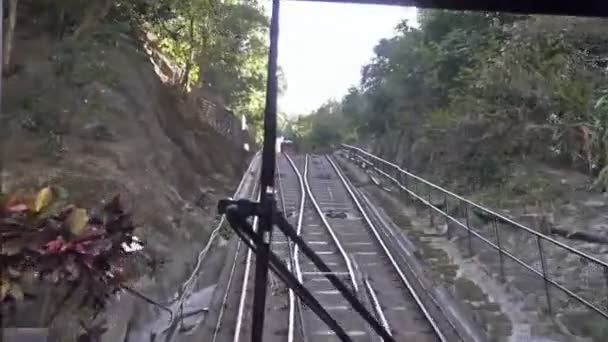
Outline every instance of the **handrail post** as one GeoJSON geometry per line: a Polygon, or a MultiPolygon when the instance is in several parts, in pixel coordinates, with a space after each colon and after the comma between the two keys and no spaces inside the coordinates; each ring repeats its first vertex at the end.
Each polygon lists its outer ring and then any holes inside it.
{"type": "Polygon", "coordinates": [[[473,236],[470,224],[469,211],[469,204],[465,202],[465,219],[468,235],[468,248],[470,257],[473,257],[474,253],[473,251],[472,240],[473,236]]]}
{"type": "Polygon", "coordinates": [[[431,227],[434,227],[434,220],[433,205],[431,200],[432,196],[432,188],[429,186],[427,186],[428,191],[427,194],[427,199],[429,206],[429,220],[431,227]]]}
{"type": "MultiPolygon", "coordinates": [[[[345,146],[345,147],[377,162],[385,162],[400,171],[401,176],[396,180],[402,182],[398,188],[411,199],[406,203],[415,205],[416,215],[420,213],[420,208],[416,202],[426,202],[427,193],[422,190],[418,192],[419,187],[427,185],[437,192],[444,194],[444,207],[448,229],[446,233],[448,239],[455,234],[452,230],[456,227],[456,237],[461,229],[466,229],[468,233],[468,243],[468,251],[472,257],[474,250],[473,237],[478,238],[480,243],[488,245],[494,249],[498,249],[500,265],[500,276],[502,281],[506,283],[506,260],[513,260],[515,266],[520,266],[533,274],[538,279],[543,277],[549,312],[553,312],[552,303],[550,296],[551,286],[564,293],[570,298],[601,315],[604,319],[608,319],[608,303],[600,303],[597,298],[608,298],[608,262],[591,255],[515,221],[507,215],[503,215],[467,199],[428,181],[357,147],[345,146]],[[587,290],[578,287],[572,290],[562,278],[563,270],[557,273],[555,280],[551,276],[543,247],[544,242],[550,243],[561,250],[580,257],[604,270],[605,290],[594,291],[592,300],[585,298],[586,293],[579,293],[587,290]],[[533,265],[530,261],[522,260],[514,251],[510,251],[508,247],[512,242],[505,240],[505,236],[501,236],[500,229],[502,225],[512,227],[519,233],[526,234],[531,239],[536,238],[542,267],[542,273],[537,265],[533,265]],[[482,236],[482,232],[474,231],[472,225],[476,223],[474,219],[478,212],[482,218],[489,217],[494,230],[495,238],[482,236]],[[448,203],[448,199],[453,199],[453,204],[448,203]]],[[[603,276],[599,272],[594,273],[598,278],[603,276]]],[[[438,213],[444,212],[438,208],[438,213]]],[[[467,240],[459,242],[466,244],[467,240]]],[[[597,280],[602,282],[602,278],[597,280]]]]}
{"type": "Polygon", "coordinates": [[[537,236],[537,244],[541,263],[542,273],[544,281],[545,290],[547,302],[547,306],[549,314],[552,314],[552,308],[550,296],[549,282],[547,277],[546,266],[546,261],[544,257],[542,246],[542,242],[540,236],[537,236]]]}
{"type": "Polygon", "coordinates": [[[493,223],[493,228],[495,236],[495,240],[498,247],[498,251],[500,266],[500,276],[501,280],[503,283],[506,281],[504,265],[504,257],[500,241],[500,234],[498,228],[498,222],[496,218],[494,218],[493,223]]]}
{"type": "Polygon", "coordinates": [[[400,186],[397,187],[398,190],[400,195],[400,198],[402,198],[406,204],[409,203],[409,199],[410,200],[407,192],[402,188],[408,189],[406,185],[404,185],[405,181],[404,180],[405,175],[404,174],[400,172],[398,175],[398,176],[397,180],[400,186]]]}
{"type": "Polygon", "coordinates": [[[451,239],[449,220],[449,211],[447,194],[445,192],[444,195],[444,209],[445,217],[446,231],[446,235],[448,240],[451,239]]]}
{"type": "MultiPolygon", "coordinates": [[[[604,266],[603,271],[606,283],[606,288],[607,292],[606,296],[608,297],[608,267],[604,266]]],[[[608,310],[608,299],[606,306],[608,310]]]]}
{"type": "MultiPolygon", "coordinates": [[[[404,188],[408,190],[410,190],[409,188],[408,177],[407,175],[399,170],[399,176],[398,180],[400,185],[404,188]]],[[[405,195],[404,198],[407,204],[411,203],[411,199],[408,192],[407,191],[403,191],[404,195],[405,195]]]]}
{"type": "MultiPolygon", "coordinates": [[[[418,198],[414,197],[412,198],[415,210],[416,215],[419,215],[419,209],[418,198]]],[[[413,183],[413,187],[412,192],[415,194],[413,195],[418,195],[417,190],[418,188],[417,183],[415,180],[413,183]]]]}

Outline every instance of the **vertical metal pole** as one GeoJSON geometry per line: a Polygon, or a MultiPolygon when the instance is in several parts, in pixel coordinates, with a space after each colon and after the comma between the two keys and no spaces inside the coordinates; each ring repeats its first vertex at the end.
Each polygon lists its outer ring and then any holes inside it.
{"type": "MultiPolygon", "coordinates": [[[[409,186],[408,177],[406,174],[402,173],[401,172],[402,181],[401,179],[401,184],[405,189],[410,190],[409,186]]],[[[404,196],[405,204],[408,205],[411,203],[411,196],[410,196],[408,191],[402,190],[403,196],[404,196]]]]}
{"type": "Polygon", "coordinates": [[[553,313],[552,312],[552,304],[551,304],[549,284],[547,277],[546,266],[546,261],[544,257],[543,249],[542,248],[542,244],[540,236],[537,236],[537,245],[538,247],[541,264],[542,271],[544,282],[546,296],[549,314],[553,313]]]}
{"type": "Polygon", "coordinates": [[[409,189],[406,184],[407,184],[407,177],[404,173],[400,173],[399,182],[400,187],[398,188],[401,200],[402,198],[403,200],[405,205],[409,204],[411,200],[410,196],[407,190],[409,190],[409,189]]]}
{"type": "MultiPolygon", "coordinates": [[[[607,292],[606,296],[607,298],[608,299],[608,267],[604,267],[603,271],[605,279],[606,288],[607,292]]],[[[607,299],[606,305],[607,310],[608,308],[608,300],[607,299]]]]}
{"type": "Polygon", "coordinates": [[[470,226],[469,209],[469,204],[465,202],[465,216],[466,224],[468,235],[468,247],[469,253],[471,257],[474,255],[473,251],[472,240],[473,236],[472,235],[472,231],[470,226]]]}
{"type": "MultiPolygon", "coordinates": [[[[419,202],[418,198],[412,196],[412,202],[414,206],[416,215],[419,215],[419,202]]],[[[417,190],[418,186],[416,181],[413,182],[413,187],[412,192],[416,195],[418,195],[417,190]]]]}
{"type": "Polygon", "coordinates": [[[427,185],[428,190],[427,195],[427,200],[429,204],[429,218],[430,226],[433,227],[434,227],[434,214],[433,205],[431,201],[432,196],[432,187],[429,185],[427,185]]]}
{"type": "Polygon", "coordinates": [[[500,271],[501,281],[504,282],[506,281],[504,265],[504,257],[500,241],[500,234],[498,228],[498,223],[496,218],[494,218],[493,223],[493,227],[495,236],[495,240],[498,247],[499,260],[500,264],[500,271]]]}
{"type": "MultiPolygon", "coordinates": [[[[4,64],[3,57],[4,54],[3,49],[4,45],[3,32],[4,12],[3,14],[4,6],[3,2],[0,6],[0,127],[5,127],[4,116],[2,105],[2,96],[3,92],[2,87],[2,81],[3,77],[2,73],[4,64]]],[[[0,194],[3,190],[4,152],[3,145],[4,141],[0,141],[0,194]]],[[[2,139],[3,133],[4,132],[0,132],[0,139],[2,139]]]]}
{"type": "Polygon", "coordinates": [[[261,238],[262,244],[257,246],[258,250],[256,258],[256,263],[252,320],[252,329],[251,342],[262,342],[263,336],[268,275],[269,264],[270,244],[272,236],[273,214],[275,208],[274,185],[276,154],[277,106],[277,71],[279,23],[279,0],[273,0],[270,30],[270,44],[268,62],[266,101],[264,121],[264,135],[261,176],[260,180],[261,188],[261,195],[258,232],[257,233],[261,238]]]}
{"type": "Polygon", "coordinates": [[[450,222],[449,217],[449,211],[447,194],[445,192],[444,195],[444,211],[445,215],[446,233],[446,234],[448,241],[451,237],[449,225],[450,222]]]}

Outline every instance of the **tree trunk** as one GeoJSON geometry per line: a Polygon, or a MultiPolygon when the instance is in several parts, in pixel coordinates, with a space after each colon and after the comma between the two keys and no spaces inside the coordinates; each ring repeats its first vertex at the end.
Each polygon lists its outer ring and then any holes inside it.
{"type": "Polygon", "coordinates": [[[197,64],[199,69],[199,83],[202,85],[206,85],[208,82],[204,76],[205,72],[208,68],[210,59],[209,56],[210,44],[208,34],[210,30],[207,22],[205,22],[204,27],[201,27],[201,36],[199,44],[200,48],[200,52],[196,59],[197,64]]]}
{"type": "Polygon", "coordinates": [[[17,8],[18,0],[9,0],[9,10],[8,27],[6,31],[6,36],[4,48],[3,53],[3,72],[8,72],[10,67],[10,59],[13,47],[14,33],[16,25],[17,13],[17,8]]]}
{"type": "Polygon", "coordinates": [[[195,45],[194,38],[194,15],[195,14],[191,13],[190,23],[189,27],[190,33],[190,49],[188,59],[184,71],[180,86],[184,89],[187,90],[188,87],[190,71],[191,71],[194,60],[194,43],[195,45]]]}

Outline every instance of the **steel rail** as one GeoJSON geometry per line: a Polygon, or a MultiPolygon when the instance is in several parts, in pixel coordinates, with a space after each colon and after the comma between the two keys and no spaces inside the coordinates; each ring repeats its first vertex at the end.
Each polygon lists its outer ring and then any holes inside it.
{"type": "MultiPolygon", "coordinates": [[[[353,290],[346,286],[331,271],[314,251],[308,247],[284,216],[275,211],[274,222],[279,229],[296,243],[301,250],[336,288],[342,293],[344,297],[372,328],[387,341],[393,341],[392,337],[381,324],[358,300],[353,290]]],[[[271,269],[298,294],[306,305],[328,326],[332,329],[341,340],[346,341],[352,340],[347,334],[311,294],[287,268],[283,262],[275,253],[270,251],[271,269]]],[[[231,201],[235,204],[230,204],[221,211],[226,213],[229,222],[246,245],[255,253],[259,253],[258,244],[263,242],[262,237],[255,233],[251,225],[242,217],[243,213],[238,211],[238,201],[231,201]]],[[[240,338],[243,316],[243,304],[247,295],[241,291],[241,298],[235,332],[235,339],[240,338]]],[[[248,284],[243,286],[243,290],[250,287],[248,284]]],[[[242,204],[251,203],[245,200],[242,204]]]]}
{"type": "MultiPolygon", "coordinates": [[[[235,326],[235,332],[233,338],[233,342],[239,342],[243,319],[244,315],[244,311],[247,294],[247,285],[248,287],[250,269],[252,256],[252,250],[250,247],[247,251],[247,255],[245,265],[245,270],[242,283],[242,288],[240,294],[239,307],[237,316],[237,320],[235,326]]],[[[253,230],[257,232],[258,224],[258,216],[254,216],[253,223],[253,230]]]]}
{"type": "Polygon", "coordinates": [[[232,285],[232,282],[236,268],[238,256],[239,256],[240,248],[242,243],[239,238],[237,245],[234,259],[232,265],[228,280],[220,308],[219,314],[218,315],[218,319],[214,328],[212,338],[212,342],[215,342],[223,321],[223,316],[225,311],[226,305],[229,295],[229,291],[232,285]]]}
{"type": "Polygon", "coordinates": [[[309,156],[307,153],[305,157],[304,176],[304,183],[306,190],[311,202],[332,239],[338,249],[346,264],[348,270],[349,276],[353,285],[355,292],[358,292],[358,287],[355,276],[351,261],[346,252],[342,246],[338,238],[328,221],[326,220],[325,215],[316,200],[310,186],[308,179],[308,174],[309,156]]]}
{"type": "MultiPolygon", "coordinates": [[[[286,284],[294,290],[305,304],[327,325],[333,330],[341,341],[351,341],[347,333],[334,319],[312,294],[312,293],[301,284],[287,268],[283,262],[272,250],[269,255],[269,268],[286,284]]],[[[222,210],[227,213],[228,220],[234,228],[236,227],[235,232],[254,253],[258,254],[259,250],[259,246],[263,243],[262,238],[259,234],[254,231],[252,227],[243,216],[238,204],[223,201],[222,205],[226,204],[222,210]]],[[[298,244],[303,244],[303,242],[295,233],[290,225],[281,214],[277,214],[275,218],[278,227],[298,244]]],[[[243,204],[248,202],[246,201],[240,203],[243,204]]],[[[305,247],[300,247],[305,251],[305,247]]]]}
{"type": "MultiPolygon", "coordinates": [[[[442,210],[438,208],[429,201],[418,195],[404,186],[396,179],[377,167],[373,166],[374,170],[390,180],[399,188],[407,193],[414,198],[430,208],[451,222],[464,229],[471,234],[482,241],[503,254],[521,266],[546,281],[582,304],[595,311],[595,312],[608,319],[608,313],[594,304],[583,298],[569,289],[557,282],[551,277],[546,275],[532,267],[511,253],[500,247],[477,232],[442,210]]],[[[535,236],[541,240],[544,235],[537,233],[535,236]]],[[[585,253],[581,252],[576,254],[584,258],[585,253]]],[[[562,242],[556,241],[559,245],[561,247],[562,242]]],[[[467,200],[464,201],[467,203],[474,203],[467,200]]],[[[546,237],[550,241],[554,239],[546,237]]],[[[462,199],[458,195],[457,199],[462,199]]],[[[498,216],[502,219],[504,217],[498,216]]],[[[480,206],[478,208],[484,208],[480,206]]]]}
{"type": "MultiPolygon", "coordinates": [[[[179,313],[179,315],[172,311],[171,320],[163,332],[169,332],[165,339],[166,342],[174,341],[177,329],[173,329],[179,320],[183,315],[183,305],[188,296],[190,295],[193,289],[194,280],[196,279],[203,261],[219,235],[221,229],[225,222],[225,215],[222,215],[219,222],[212,232],[207,242],[203,248],[197,255],[197,262],[190,275],[180,288],[180,294],[174,306],[176,306],[179,313]]],[[[248,174],[252,171],[260,154],[259,152],[254,155],[238,185],[233,195],[236,196],[241,192],[248,174]]]]}
{"type": "MultiPolygon", "coordinates": [[[[287,220],[281,215],[277,215],[275,218],[278,228],[286,234],[299,246],[305,256],[320,270],[323,275],[342,295],[342,296],[363,319],[371,326],[373,330],[387,341],[393,341],[392,337],[377,320],[359,300],[353,289],[346,286],[319,256],[316,252],[309,247],[301,237],[297,235],[295,231],[287,220]]],[[[312,311],[329,327],[334,331],[342,341],[352,341],[347,334],[343,334],[343,330],[327,312],[322,306],[318,306],[312,311]]],[[[304,298],[310,294],[294,276],[293,281],[290,279],[291,284],[296,287],[301,287],[302,296],[301,297],[304,304],[308,299],[304,298]]],[[[313,296],[310,300],[312,304],[317,305],[316,300],[313,296]]],[[[307,307],[312,308],[308,303],[307,307]]]]}
{"type": "MultiPolygon", "coordinates": [[[[240,239],[237,242],[236,250],[228,280],[220,308],[217,321],[213,333],[212,338],[212,342],[215,342],[223,321],[223,317],[228,299],[229,295],[229,291],[232,285],[232,282],[236,268],[237,262],[242,242],[240,239]]],[[[259,192],[259,182],[255,182],[253,189],[252,194],[259,192]]],[[[260,153],[259,151],[255,156],[259,157],[260,153]]],[[[225,214],[221,217],[225,219],[225,214]]]]}
{"type": "MultiPolygon", "coordinates": [[[[365,204],[363,205],[368,208],[379,222],[381,231],[388,240],[394,242],[397,249],[397,254],[399,254],[404,261],[406,266],[409,268],[412,273],[416,273],[414,269],[407,260],[407,255],[411,254],[409,248],[415,248],[414,246],[410,247],[405,246],[404,241],[400,241],[400,239],[392,229],[387,229],[387,224],[381,217],[376,206],[375,208],[370,199],[363,193],[359,192],[361,201],[365,204]]],[[[447,318],[450,314],[450,310],[444,310],[444,307],[440,301],[433,295],[432,296],[433,289],[428,286],[425,282],[419,281],[418,283],[424,292],[429,293],[429,299],[447,318]]],[[[461,333],[452,320],[448,319],[446,320],[449,325],[459,336],[463,341],[466,340],[461,333]]],[[[473,337],[471,341],[475,340],[473,337]]],[[[352,188],[352,183],[350,183],[352,188]]],[[[470,332],[470,330],[466,332],[470,332]]]]}
{"type": "MultiPolygon", "coordinates": [[[[328,273],[332,271],[315,255],[314,252],[308,248],[301,239],[296,230],[291,231],[285,230],[283,225],[290,225],[280,213],[276,213],[277,217],[273,220],[281,230],[293,240],[301,251],[312,260],[315,265],[324,272],[329,272],[325,275],[344,295],[346,300],[349,301],[355,310],[365,316],[364,318],[368,323],[372,325],[378,334],[387,340],[392,341],[392,336],[386,329],[386,325],[381,323],[381,318],[376,319],[361,305],[357,306],[357,300],[353,292],[343,285],[336,277],[328,273]]],[[[243,278],[244,283],[241,289],[237,318],[234,331],[233,341],[240,341],[244,332],[242,327],[246,320],[245,305],[248,301],[249,295],[248,291],[251,287],[250,283],[251,271],[247,272],[247,267],[251,267],[252,260],[248,252],[249,257],[246,261],[246,267],[243,278]]],[[[236,230],[237,234],[244,240],[242,242],[250,248],[249,250],[257,254],[260,250],[253,244],[251,240],[256,241],[256,244],[261,242],[261,237],[256,234],[251,226],[246,221],[236,222],[241,219],[237,215],[233,217],[235,226],[244,227],[249,226],[249,231],[244,231],[236,230]]],[[[303,221],[303,210],[305,201],[301,200],[306,197],[306,193],[301,188],[306,185],[308,173],[308,160],[306,160],[305,167],[305,177],[299,176],[298,178],[300,186],[300,215],[298,215],[298,221],[300,221],[300,230],[302,229],[303,221]]],[[[274,252],[272,251],[270,255],[272,260],[271,269],[281,277],[291,273],[274,252]],[[280,266],[284,270],[275,269],[280,266]]],[[[321,318],[325,321],[330,320],[325,323],[332,328],[341,339],[351,341],[348,336],[326,312],[322,311],[327,315],[321,318]]],[[[324,310],[309,292],[307,299],[302,301],[310,305],[316,305],[316,310],[324,310]]],[[[291,280],[283,277],[284,281],[289,282],[293,285],[297,285],[302,286],[300,280],[293,276],[291,280]]],[[[234,208],[232,208],[231,215],[235,215],[234,208]]],[[[320,216],[319,220],[323,221],[324,216],[320,216]]],[[[296,163],[291,162],[292,169],[296,163]]],[[[309,183],[309,191],[313,193],[309,183]]],[[[233,269],[236,267],[233,262],[233,269]]],[[[230,215],[227,219],[231,220],[230,215]]],[[[233,292],[233,295],[239,292],[233,292]]],[[[294,287],[294,295],[296,289],[294,287]]],[[[234,222],[230,221],[231,225],[234,222]]],[[[354,275],[354,272],[349,274],[354,275]]]]}
{"type": "Polygon", "coordinates": [[[327,159],[333,168],[361,214],[369,228],[370,228],[378,243],[382,248],[394,269],[398,274],[400,279],[405,286],[430,325],[439,339],[443,342],[447,342],[446,338],[439,328],[435,320],[431,315],[412,285],[403,272],[381,237],[376,226],[373,224],[356,196],[339,169],[330,157],[326,156],[327,159]]]}
{"type": "MultiPolygon", "coordinates": [[[[235,332],[233,338],[233,342],[237,342],[241,339],[241,334],[245,313],[244,313],[247,296],[247,289],[249,282],[251,268],[252,250],[248,248],[245,266],[245,270],[243,278],[242,288],[240,294],[239,306],[235,328],[235,332]]],[[[295,297],[293,290],[289,289],[289,307],[288,330],[288,341],[293,342],[294,334],[294,326],[295,312],[294,307],[295,297]]],[[[291,247],[287,247],[290,249],[288,254],[290,261],[286,263],[289,270],[291,270],[291,247]]],[[[283,208],[283,212],[285,212],[285,199],[281,190],[281,203],[283,208]]],[[[253,223],[254,231],[257,227],[258,219],[255,215],[253,223]]],[[[279,186],[282,190],[282,186],[280,178],[280,172],[277,172],[277,178],[279,178],[279,186]]],[[[235,268],[237,257],[236,255],[233,264],[233,269],[235,268]]],[[[242,241],[239,240],[239,248],[242,241]]],[[[287,240],[289,246],[291,241],[287,240]]],[[[279,167],[277,163],[277,171],[279,167]]],[[[223,308],[226,305],[222,305],[223,308]]]]}
{"type": "MultiPolygon", "coordinates": [[[[296,232],[298,236],[301,236],[304,214],[305,203],[306,201],[305,188],[303,178],[297,167],[291,157],[288,154],[284,153],[283,154],[286,158],[291,166],[293,171],[297,177],[300,189],[300,200],[298,212],[298,217],[296,225],[296,232]]],[[[303,284],[303,277],[301,269],[300,260],[300,250],[298,245],[296,244],[293,251],[294,267],[298,281],[303,284]]],[[[306,342],[307,340],[307,336],[305,330],[303,315],[303,310],[300,299],[298,303],[300,315],[300,326],[303,340],[306,342]]]]}
{"type": "MultiPolygon", "coordinates": [[[[289,299],[288,328],[288,342],[293,342],[294,338],[294,331],[295,309],[295,296],[293,291],[294,290],[290,288],[288,292],[289,299]]],[[[283,210],[283,213],[286,213],[285,199],[281,174],[280,164],[277,162],[277,175],[279,188],[279,192],[281,197],[281,206],[283,210]]],[[[288,251],[288,256],[289,260],[288,267],[289,271],[292,271],[294,267],[294,259],[292,253],[291,242],[287,237],[286,239],[288,251]]],[[[303,193],[302,191],[300,197],[302,197],[303,193]]]]}
{"type": "Polygon", "coordinates": [[[390,335],[392,336],[392,332],[389,324],[385,316],[375,291],[373,287],[366,277],[363,281],[375,311],[378,317],[382,324],[390,335]]]}
{"type": "Polygon", "coordinates": [[[541,239],[548,241],[577,255],[600,265],[608,268],[608,262],[605,262],[591,255],[587,254],[539,232],[494,211],[469,200],[428,181],[403,169],[397,165],[376,156],[360,148],[342,143],[342,146],[350,150],[356,151],[380,162],[395,169],[397,171],[415,179],[416,180],[426,185],[463,202],[473,207],[481,210],[508,224],[525,231],[541,239]]]}
{"type": "MultiPolygon", "coordinates": [[[[237,261],[240,254],[240,250],[243,242],[239,239],[237,242],[236,250],[228,280],[220,308],[217,321],[213,333],[212,338],[212,342],[216,341],[219,331],[223,322],[223,317],[228,299],[230,290],[236,269],[237,261]]],[[[253,188],[252,195],[259,192],[259,183],[256,182],[253,188]]],[[[257,152],[255,156],[259,156],[261,152],[257,152]]],[[[225,214],[221,217],[225,218],[225,214]]],[[[259,193],[258,197],[259,199],[259,193]]]]}
{"type": "MultiPolygon", "coordinates": [[[[372,203],[370,199],[364,193],[357,191],[360,196],[360,200],[364,205],[364,207],[368,208],[374,217],[378,222],[378,226],[386,238],[394,244],[396,254],[400,256],[404,262],[404,266],[408,268],[413,273],[415,278],[415,268],[407,261],[408,255],[412,254],[411,249],[415,247],[400,237],[393,229],[388,228],[389,226],[382,217],[377,209],[372,203]]],[[[464,332],[451,319],[459,320],[452,310],[445,310],[444,306],[433,294],[434,290],[431,285],[423,281],[418,281],[422,291],[429,294],[429,300],[447,317],[446,321],[458,336],[465,342],[469,337],[471,341],[485,341],[477,333],[468,327],[464,327],[464,332]]],[[[351,188],[355,188],[348,178],[347,178],[351,188]]]]}

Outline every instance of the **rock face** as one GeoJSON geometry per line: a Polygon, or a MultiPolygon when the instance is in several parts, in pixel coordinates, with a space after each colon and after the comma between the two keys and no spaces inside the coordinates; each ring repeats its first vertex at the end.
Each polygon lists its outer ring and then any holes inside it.
{"type": "MultiPolygon", "coordinates": [[[[118,192],[123,194],[141,228],[138,233],[154,256],[165,261],[164,266],[134,286],[163,303],[172,297],[195,261],[196,254],[206,241],[216,219],[215,204],[218,199],[232,194],[250,156],[241,146],[219,134],[191,112],[196,110],[184,96],[162,83],[144,53],[139,52],[136,42],[107,45],[93,42],[89,46],[69,49],[44,36],[33,37],[18,31],[13,58],[21,64],[21,71],[4,79],[2,98],[3,108],[0,136],[3,145],[1,189],[27,188],[50,184],[65,188],[72,202],[85,207],[118,192]],[[68,66],[65,56],[68,52],[71,58],[68,66]]],[[[118,303],[129,307],[110,324],[124,330],[126,324],[137,325],[152,312],[139,302],[121,298],[118,303]]]]}

